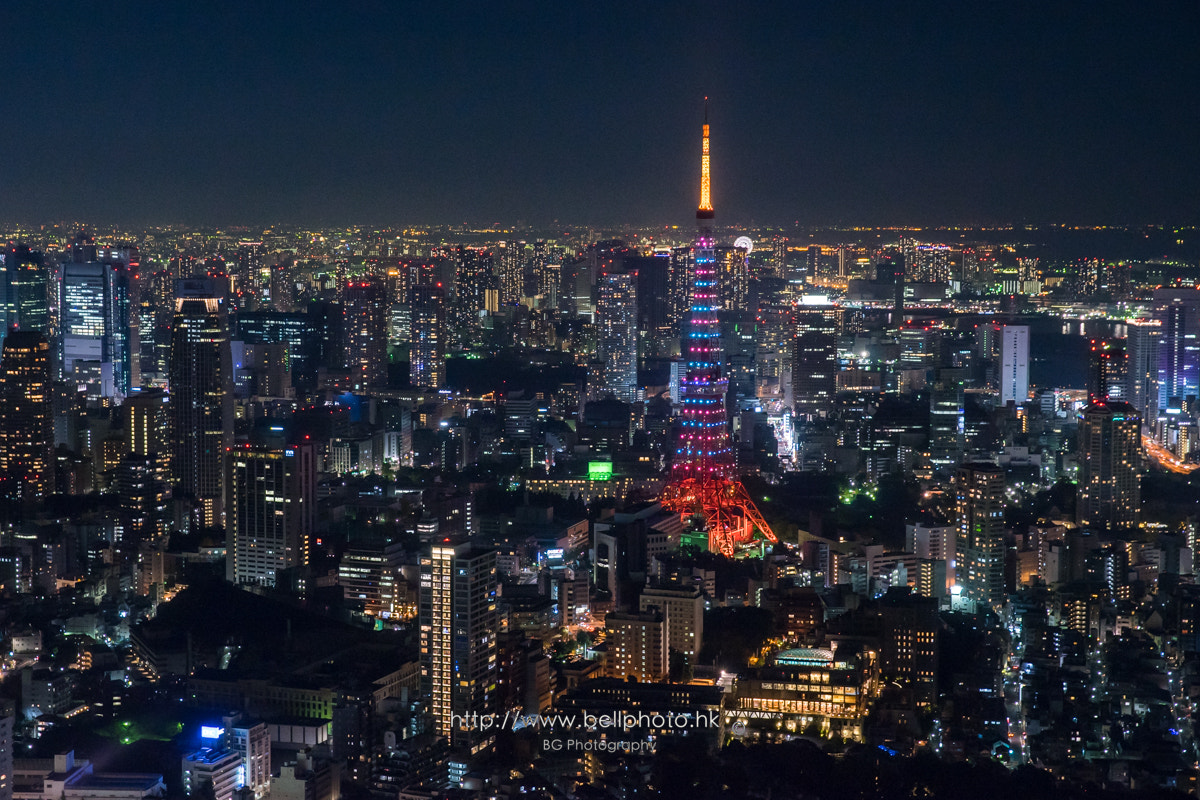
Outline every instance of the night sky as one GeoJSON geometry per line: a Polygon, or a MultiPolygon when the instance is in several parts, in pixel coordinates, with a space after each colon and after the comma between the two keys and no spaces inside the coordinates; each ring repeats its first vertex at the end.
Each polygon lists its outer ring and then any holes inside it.
{"type": "Polygon", "coordinates": [[[4,59],[0,81],[0,220],[23,222],[71,219],[137,224],[562,223],[689,223],[695,204],[703,96],[710,95],[717,220],[750,224],[903,224],[1200,222],[1200,4],[1180,3],[852,2],[601,2],[493,3],[327,2],[180,2],[4,0],[0,7],[4,59]]]}

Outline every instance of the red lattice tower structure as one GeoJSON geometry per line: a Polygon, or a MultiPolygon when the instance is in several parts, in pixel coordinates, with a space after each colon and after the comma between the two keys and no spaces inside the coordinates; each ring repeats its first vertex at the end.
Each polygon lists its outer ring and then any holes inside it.
{"type": "Polygon", "coordinates": [[[737,476],[726,410],[727,379],[724,374],[719,312],[721,301],[711,222],[715,216],[711,201],[709,133],[707,106],[703,128],[701,196],[697,212],[698,236],[693,250],[694,264],[691,279],[691,309],[686,351],[687,367],[682,389],[681,432],[670,479],[660,498],[664,507],[686,516],[703,516],[711,550],[732,557],[738,546],[753,542],[755,531],[774,543],[776,538],[737,476]]]}

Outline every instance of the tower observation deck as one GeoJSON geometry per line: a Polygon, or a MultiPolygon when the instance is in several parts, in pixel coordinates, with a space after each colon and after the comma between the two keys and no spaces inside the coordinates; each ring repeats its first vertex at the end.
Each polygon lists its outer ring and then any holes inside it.
{"type": "Polygon", "coordinates": [[[711,221],[715,216],[711,200],[709,127],[706,108],[702,145],[700,204],[696,212],[698,232],[694,247],[694,266],[690,282],[691,308],[686,343],[686,376],[681,387],[681,431],[669,481],[660,499],[664,507],[686,516],[703,519],[710,550],[733,557],[738,547],[753,542],[756,531],[771,542],[778,541],[737,476],[735,458],[729,431],[726,403],[728,380],[725,375],[719,311],[721,302],[711,221]]]}

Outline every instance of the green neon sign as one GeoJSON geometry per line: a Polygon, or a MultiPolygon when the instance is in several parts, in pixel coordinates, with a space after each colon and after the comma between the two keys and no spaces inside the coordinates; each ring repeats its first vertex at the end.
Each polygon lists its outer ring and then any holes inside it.
{"type": "Polygon", "coordinates": [[[611,480],[613,473],[613,466],[611,461],[591,461],[588,465],[588,479],[594,481],[606,481],[611,480]]]}

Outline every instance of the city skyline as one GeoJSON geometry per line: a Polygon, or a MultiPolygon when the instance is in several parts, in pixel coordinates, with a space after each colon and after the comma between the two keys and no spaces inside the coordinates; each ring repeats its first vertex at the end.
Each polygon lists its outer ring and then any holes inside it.
{"type": "Polygon", "coordinates": [[[404,220],[537,225],[565,219],[591,223],[686,223],[695,179],[689,132],[705,96],[712,98],[715,202],[725,219],[754,224],[1180,223],[1200,221],[1200,159],[1188,138],[1200,115],[1191,93],[1200,65],[1184,33],[1195,28],[1197,8],[1175,3],[1135,10],[1116,4],[1092,5],[1087,16],[1015,3],[978,9],[938,3],[914,11],[867,3],[850,11],[771,3],[736,9],[702,3],[567,9],[540,4],[470,9],[373,5],[336,10],[309,3],[276,7],[180,9],[135,3],[107,10],[76,3],[65,26],[58,10],[17,2],[4,9],[16,64],[5,94],[20,118],[51,123],[7,125],[0,137],[11,189],[0,201],[0,220],[91,217],[141,224],[383,223],[404,220]],[[96,42],[128,42],[120,58],[99,60],[96,42]]]}
{"type": "Polygon", "coordinates": [[[1191,48],[1185,16],[1091,6],[1091,17],[1017,5],[889,8],[656,4],[632,14],[616,5],[429,9],[374,0],[337,9],[312,2],[192,7],[134,2],[113,8],[0,9],[0,23],[40,18],[53,47],[12,27],[18,121],[0,129],[16,197],[23,214],[230,214],[237,226],[55,223],[0,228],[0,800],[409,800],[932,797],[1185,797],[1200,783],[1200,224],[1060,225],[1070,214],[1191,213],[1200,160],[1179,135],[1190,128],[1191,48]],[[848,209],[871,216],[1054,212],[1060,224],[981,227],[821,224],[848,209]],[[371,219],[499,209],[515,222],[396,226],[371,219]],[[541,215],[670,217],[674,223],[572,226],[541,215]],[[784,209],[807,218],[769,225],[754,217],[784,209]],[[74,125],[48,128],[46,98],[74,125]],[[320,223],[254,222],[276,213],[320,223]]]}

